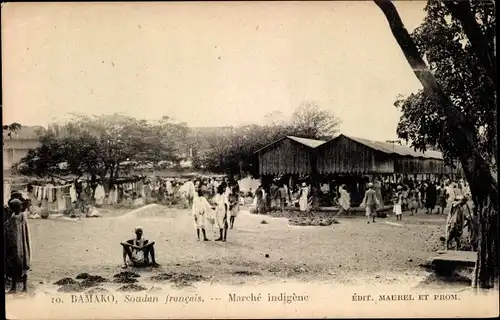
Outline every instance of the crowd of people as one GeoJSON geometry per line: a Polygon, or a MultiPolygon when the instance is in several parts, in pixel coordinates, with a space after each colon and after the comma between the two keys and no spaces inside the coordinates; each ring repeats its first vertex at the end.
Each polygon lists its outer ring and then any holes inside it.
{"type": "MultiPolygon", "coordinates": [[[[318,208],[321,197],[329,196],[338,208],[337,215],[351,212],[351,197],[347,186],[343,183],[331,192],[322,186],[311,185],[304,181],[293,186],[276,180],[266,185],[259,185],[254,192],[251,188],[245,191],[240,190],[239,184],[235,179],[198,178],[185,181],[158,180],[154,182],[144,179],[142,190],[150,190],[139,196],[129,190],[123,190],[123,199],[128,199],[128,193],[135,202],[138,198],[144,198],[143,206],[146,202],[160,202],[170,197],[179,197],[187,203],[190,209],[197,241],[210,241],[208,229],[219,233],[215,241],[226,242],[228,238],[228,230],[233,229],[241,205],[250,204],[254,213],[265,213],[271,211],[283,211],[291,206],[305,213],[318,208]]],[[[368,224],[376,221],[377,210],[384,206],[389,198],[392,203],[392,211],[398,221],[402,220],[403,214],[407,212],[411,215],[416,214],[420,208],[427,214],[447,214],[446,235],[446,250],[450,247],[451,242],[455,240],[457,249],[460,245],[460,239],[465,223],[469,224],[469,236],[473,238],[477,236],[474,226],[477,222],[474,214],[467,203],[471,196],[470,188],[466,182],[449,180],[416,182],[411,180],[401,181],[397,183],[384,183],[377,179],[367,183],[363,198],[359,206],[365,209],[368,224]]],[[[4,207],[5,263],[6,276],[11,282],[11,292],[16,292],[16,283],[21,280],[26,291],[27,273],[30,268],[31,242],[27,218],[34,204],[20,192],[13,189],[7,206],[4,207]]],[[[130,264],[137,266],[146,265],[159,266],[155,259],[154,242],[144,238],[142,226],[134,229],[135,237],[122,242],[124,268],[130,264]]]]}

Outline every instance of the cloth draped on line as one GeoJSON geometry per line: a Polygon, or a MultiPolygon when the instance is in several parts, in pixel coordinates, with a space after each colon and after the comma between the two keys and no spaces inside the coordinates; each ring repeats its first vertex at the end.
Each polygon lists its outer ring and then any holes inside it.
{"type": "Polygon", "coordinates": [[[4,189],[3,194],[4,198],[4,205],[7,205],[11,195],[11,185],[9,184],[4,184],[4,189]]]}
{"type": "Polygon", "coordinates": [[[47,199],[49,203],[55,202],[54,201],[54,185],[50,184],[47,184],[46,189],[47,187],[47,199]]]}
{"type": "Polygon", "coordinates": [[[171,195],[173,194],[173,190],[172,183],[169,181],[167,181],[166,184],[166,191],[167,195],[171,195]]]}
{"type": "Polygon", "coordinates": [[[4,224],[4,252],[6,272],[9,276],[14,276],[18,277],[27,274],[30,268],[31,262],[31,240],[27,218],[24,213],[12,214],[4,224]],[[17,271],[22,273],[20,274],[13,274],[17,271]]]}
{"type": "Polygon", "coordinates": [[[109,191],[108,198],[108,205],[113,205],[117,203],[118,199],[118,191],[115,189],[113,189],[109,191]]]}
{"type": "Polygon", "coordinates": [[[75,202],[77,200],[77,196],[76,189],[74,184],[72,184],[70,188],[69,194],[70,194],[71,203],[75,202]]]}
{"type": "Polygon", "coordinates": [[[104,187],[100,184],[98,184],[95,190],[95,192],[94,197],[97,205],[101,205],[104,203],[104,199],[106,195],[105,192],[104,187]]]}

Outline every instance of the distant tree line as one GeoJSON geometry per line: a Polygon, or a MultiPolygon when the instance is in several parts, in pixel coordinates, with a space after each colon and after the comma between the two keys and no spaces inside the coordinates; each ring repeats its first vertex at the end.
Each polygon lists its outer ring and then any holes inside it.
{"type": "Polygon", "coordinates": [[[46,133],[40,137],[41,146],[30,151],[13,169],[22,175],[56,177],[60,178],[70,176],[77,177],[88,176],[93,180],[106,180],[112,183],[121,176],[142,165],[156,170],[178,167],[181,160],[191,157],[195,169],[218,173],[237,174],[242,173],[257,174],[254,153],[258,149],[286,135],[292,135],[316,139],[329,139],[337,132],[339,120],[331,112],[321,109],[315,102],[305,102],[298,107],[289,119],[277,121],[263,125],[249,125],[230,127],[223,130],[215,130],[205,134],[196,134],[184,123],[179,123],[168,117],[164,117],[158,121],[140,120],[118,114],[97,116],[74,115],[66,123],[52,124],[46,133]]]}

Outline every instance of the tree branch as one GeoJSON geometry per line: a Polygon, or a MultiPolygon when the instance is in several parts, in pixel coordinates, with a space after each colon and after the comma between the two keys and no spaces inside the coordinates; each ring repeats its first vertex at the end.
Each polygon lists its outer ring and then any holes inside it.
{"type": "Polygon", "coordinates": [[[403,52],[414,73],[421,83],[426,91],[433,96],[437,104],[441,109],[445,116],[445,120],[459,152],[462,165],[472,189],[476,190],[476,193],[485,196],[491,192],[490,196],[496,200],[497,196],[497,186],[496,177],[491,176],[489,164],[482,157],[478,149],[477,144],[478,139],[473,126],[457,108],[453,104],[449,97],[445,94],[427,65],[424,61],[413,40],[404,25],[393,3],[389,0],[374,0],[375,4],[379,7],[385,16],[388,22],[393,35],[403,52]],[[478,179],[477,173],[482,176],[478,179]]]}
{"type": "Polygon", "coordinates": [[[460,21],[463,29],[483,67],[496,88],[497,83],[496,66],[496,61],[493,55],[493,53],[486,38],[482,32],[480,27],[472,13],[471,7],[469,1],[460,1],[456,2],[452,1],[444,1],[445,5],[453,16],[460,21]]]}

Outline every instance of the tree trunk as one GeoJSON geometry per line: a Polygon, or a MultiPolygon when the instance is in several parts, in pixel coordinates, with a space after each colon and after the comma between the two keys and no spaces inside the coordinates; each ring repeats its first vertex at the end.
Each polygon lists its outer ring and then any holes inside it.
{"type": "Polygon", "coordinates": [[[477,211],[479,215],[478,224],[478,257],[474,273],[473,286],[477,288],[486,289],[496,287],[499,275],[498,254],[498,211],[487,196],[480,205],[477,211]]]}
{"type": "MultiPolygon", "coordinates": [[[[497,75],[495,53],[495,39],[493,42],[493,50],[491,50],[490,43],[488,43],[488,38],[482,33],[481,29],[472,12],[469,1],[460,1],[456,2],[452,1],[445,1],[444,3],[454,17],[459,20],[468,39],[475,50],[475,53],[488,76],[496,88],[497,86],[497,75]]],[[[495,166],[498,162],[497,147],[497,137],[495,134],[492,140],[493,150],[493,154],[495,161],[495,166]]],[[[496,113],[496,109],[495,109],[492,116],[491,123],[496,133],[497,122],[496,113]]],[[[496,5],[493,1],[491,5],[496,5]]]]}
{"type": "Polygon", "coordinates": [[[489,288],[498,278],[498,239],[497,234],[498,228],[497,215],[498,217],[497,188],[496,179],[492,176],[489,165],[478,151],[478,138],[472,125],[466,118],[452,103],[450,99],[443,91],[432,73],[423,59],[410,35],[406,29],[395,7],[390,0],[373,0],[385,15],[394,37],[398,43],[411,67],[427,93],[433,96],[445,117],[446,124],[453,138],[460,155],[460,161],[473,195],[473,200],[479,214],[479,250],[473,284],[479,288],[489,288]]]}

